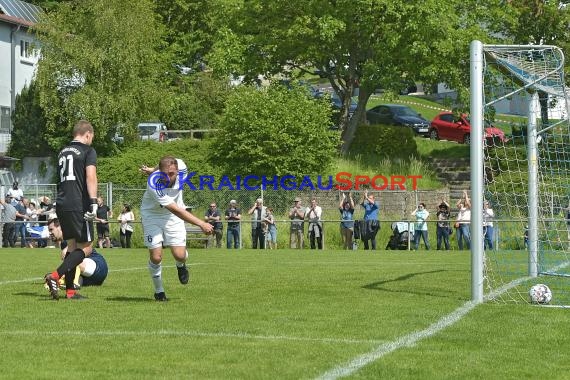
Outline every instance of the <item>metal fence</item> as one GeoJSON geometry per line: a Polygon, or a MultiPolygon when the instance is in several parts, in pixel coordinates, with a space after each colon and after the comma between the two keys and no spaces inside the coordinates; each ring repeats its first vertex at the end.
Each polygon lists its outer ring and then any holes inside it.
{"type": "MultiPolygon", "coordinates": [[[[340,218],[339,205],[343,192],[336,190],[315,190],[299,191],[275,190],[271,189],[255,191],[241,190],[204,190],[194,191],[187,189],[184,193],[185,203],[197,217],[203,218],[211,202],[215,202],[223,216],[231,200],[235,200],[242,213],[241,234],[241,247],[251,247],[251,231],[250,216],[246,214],[258,198],[262,198],[266,207],[272,208],[278,226],[279,236],[278,247],[289,247],[289,225],[288,213],[293,204],[294,198],[300,197],[304,207],[310,204],[311,199],[315,198],[323,210],[322,218],[325,232],[325,247],[332,248],[342,247],[339,229],[340,218]]],[[[380,219],[384,227],[377,239],[388,239],[391,232],[388,225],[395,221],[414,219],[410,215],[419,202],[424,202],[434,216],[441,199],[446,199],[453,207],[454,201],[448,199],[449,194],[447,190],[437,191],[417,190],[415,191],[369,191],[380,205],[380,219]]],[[[145,188],[129,188],[111,183],[101,183],[99,187],[99,194],[114,213],[110,226],[112,239],[118,243],[119,227],[116,220],[125,203],[130,205],[137,221],[132,241],[135,247],[143,247],[143,242],[139,211],[145,188]]],[[[54,202],[57,192],[55,184],[20,184],[25,196],[32,200],[37,200],[46,195],[54,202]]],[[[363,191],[350,191],[355,203],[354,219],[361,219],[364,211],[359,205],[363,196],[363,191]]],[[[193,245],[200,246],[202,238],[189,242],[193,245]]],[[[226,237],[224,231],[224,247],[226,237]]]]}

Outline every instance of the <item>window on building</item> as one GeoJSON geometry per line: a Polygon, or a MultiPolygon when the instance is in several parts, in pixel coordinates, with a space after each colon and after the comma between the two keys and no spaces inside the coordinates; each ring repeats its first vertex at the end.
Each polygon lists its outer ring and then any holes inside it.
{"type": "Polygon", "coordinates": [[[0,107],[0,133],[10,133],[10,107],[0,107]]]}
{"type": "Polygon", "coordinates": [[[34,58],[34,50],[32,42],[27,40],[21,40],[20,43],[20,57],[30,59],[34,58]]]}

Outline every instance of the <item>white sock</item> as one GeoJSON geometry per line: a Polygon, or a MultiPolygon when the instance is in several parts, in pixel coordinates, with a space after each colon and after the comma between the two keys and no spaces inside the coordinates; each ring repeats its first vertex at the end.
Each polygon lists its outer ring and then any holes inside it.
{"type": "Polygon", "coordinates": [[[188,256],[188,252],[186,249],[185,254],[185,256],[183,261],[177,261],[176,259],[176,266],[179,267],[183,267],[185,264],[187,260],[188,256]]]}
{"type": "Polygon", "coordinates": [[[161,275],[161,268],[162,270],[161,264],[155,264],[150,261],[149,260],[148,266],[149,270],[153,283],[155,289],[155,293],[157,293],[164,292],[163,283],[161,275]]]}

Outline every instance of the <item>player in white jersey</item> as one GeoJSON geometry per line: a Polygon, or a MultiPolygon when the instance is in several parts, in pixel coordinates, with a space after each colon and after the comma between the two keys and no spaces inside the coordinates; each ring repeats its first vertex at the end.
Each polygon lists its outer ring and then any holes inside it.
{"type": "Polygon", "coordinates": [[[182,284],[188,284],[189,274],[186,264],[188,254],[186,248],[186,230],[184,222],[191,223],[200,227],[204,233],[208,234],[212,233],[212,225],[199,219],[186,210],[183,199],[183,181],[186,176],[187,168],[183,161],[170,156],[166,156],[161,159],[157,170],[144,166],[141,170],[149,175],[147,183],[147,187],[142,199],[141,214],[145,244],[148,248],[150,253],[149,270],[155,289],[155,301],[167,301],[161,275],[162,247],[170,246],[171,253],[175,259],[179,279],[182,284]]]}

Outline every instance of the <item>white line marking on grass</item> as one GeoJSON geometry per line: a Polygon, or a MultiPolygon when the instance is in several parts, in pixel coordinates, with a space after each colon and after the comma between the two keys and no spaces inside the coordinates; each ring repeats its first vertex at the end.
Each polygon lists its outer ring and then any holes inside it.
{"type": "MultiPolygon", "coordinates": [[[[5,285],[7,285],[17,283],[22,283],[38,281],[43,280],[43,277],[34,277],[36,278],[31,278],[19,280],[0,281],[0,286],[5,285]]],[[[143,270],[148,270],[148,267],[143,267],[127,268],[121,269],[117,269],[111,270],[108,272],[123,272],[143,270]]],[[[191,264],[187,263],[188,266],[204,265],[207,263],[193,263],[191,264]]],[[[173,268],[176,266],[174,265],[163,265],[163,268],[173,268]]]]}
{"type": "MultiPolygon", "coordinates": [[[[398,349],[413,346],[418,342],[424,339],[432,336],[457,322],[478,305],[478,303],[469,301],[451,313],[445,316],[424,330],[414,332],[396,339],[394,341],[382,344],[372,351],[359,356],[347,363],[332,369],[319,376],[317,379],[322,380],[336,379],[350,375],[367,365],[398,349]]],[[[513,281],[494,291],[484,297],[485,301],[491,300],[523,282],[529,280],[531,277],[524,277],[513,281]]]]}
{"type": "Polygon", "coordinates": [[[0,335],[29,336],[78,336],[82,337],[103,336],[169,336],[192,337],[221,338],[236,338],[243,339],[266,340],[306,341],[310,342],[329,343],[360,344],[377,344],[382,341],[376,340],[342,339],[343,338],[315,338],[287,336],[265,335],[254,335],[246,333],[223,333],[192,331],[179,331],[169,330],[147,331],[94,331],[90,332],[78,331],[19,331],[0,331],[0,335]]]}

